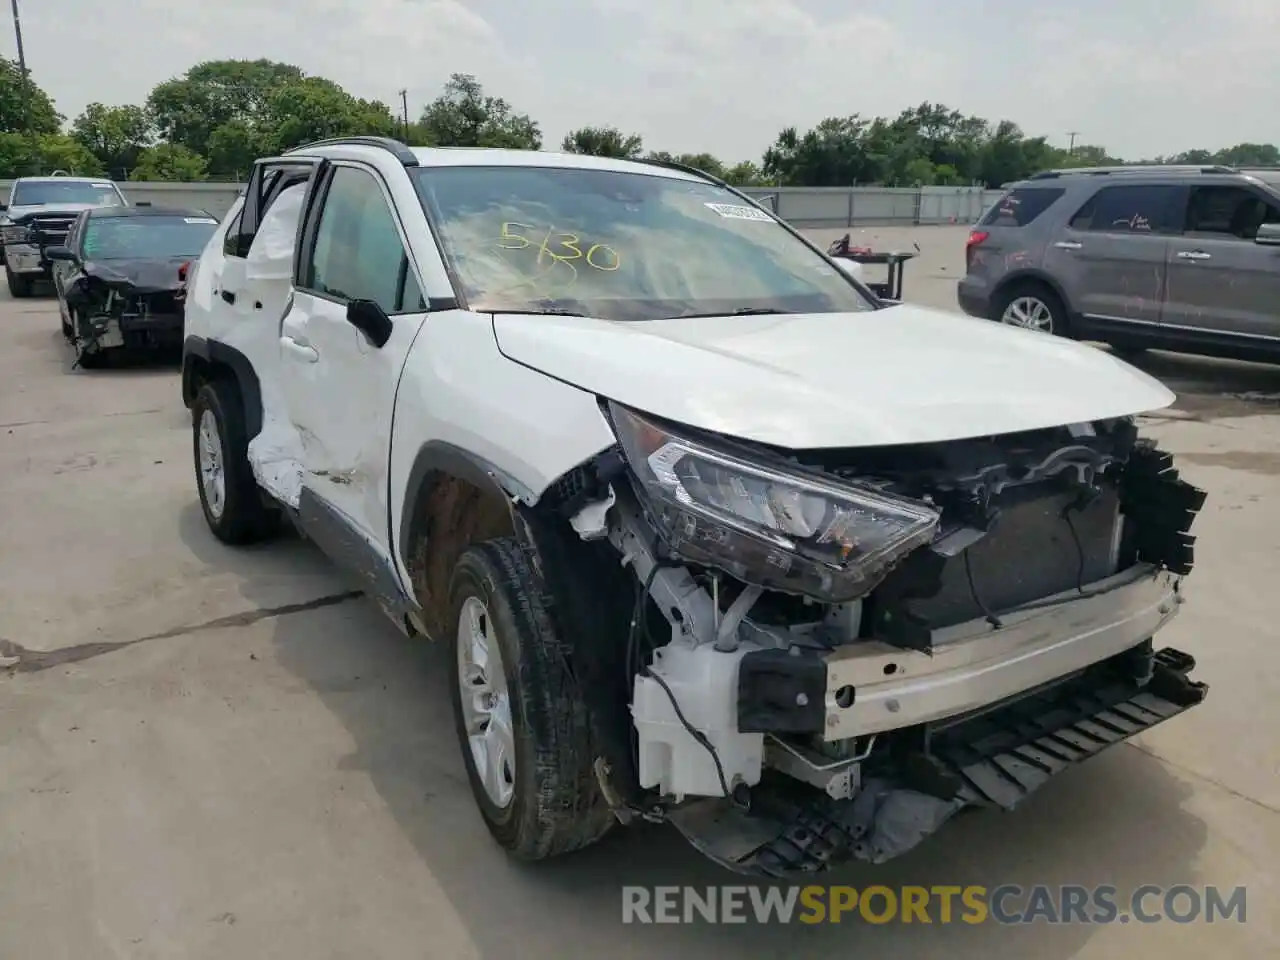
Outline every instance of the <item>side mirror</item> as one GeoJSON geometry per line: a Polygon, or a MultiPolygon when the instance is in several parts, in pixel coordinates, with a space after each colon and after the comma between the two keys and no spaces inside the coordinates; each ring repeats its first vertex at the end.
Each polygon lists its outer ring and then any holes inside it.
{"type": "Polygon", "coordinates": [[[354,299],[347,304],[347,321],[366,335],[376,348],[384,347],[391,335],[393,326],[390,318],[378,303],[372,300],[354,299]]]}
{"type": "Polygon", "coordinates": [[[46,258],[51,261],[77,262],[79,257],[69,248],[65,246],[52,246],[45,249],[44,254],[46,258]]]}
{"type": "Polygon", "coordinates": [[[1268,223],[1260,226],[1254,242],[1260,245],[1276,246],[1280,246],[1280,223],[1268,223]]]}
{"type": "Polygon", "coordinates": [[[5,202],[0,202],[0,212],[6,212],[8,209],[8,204],[5,202]]]}

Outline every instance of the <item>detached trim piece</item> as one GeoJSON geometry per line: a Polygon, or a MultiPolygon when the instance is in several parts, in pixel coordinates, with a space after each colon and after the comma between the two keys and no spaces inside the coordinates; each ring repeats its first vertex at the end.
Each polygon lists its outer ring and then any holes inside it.
{"type": "Polygon", "coordinates": [[[1139,441],[1132,452],[1121,479],[1121,511],[1128,519],[1129,548],[1135,552],[1137,561],[1159,566],[1181,575],[1189,573],[1194,565],[1194,537],[1188,532],[1206,499],[1206,493],[1182,479],[1173,465],[1173,456],[1159,449],[1153,441],[1139,441]]]}

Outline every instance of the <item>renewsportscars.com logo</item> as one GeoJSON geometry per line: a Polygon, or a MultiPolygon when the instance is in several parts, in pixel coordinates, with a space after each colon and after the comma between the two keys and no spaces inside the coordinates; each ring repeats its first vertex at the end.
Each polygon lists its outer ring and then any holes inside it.
{"type": "Polygon", "coordinates": [[[798,923],[815,924],[848,922],[885,923],[1046,924],[1178,923],[1246,922],[1246,888],[1184,885],[1167,886],[1141,885],[1125,896],[1115,886],[944,886],[865,887],[812,885],[801,887],[720,886],[707,888],[626,886],[622,888],[622,919],[624,923],[798,923]]]}

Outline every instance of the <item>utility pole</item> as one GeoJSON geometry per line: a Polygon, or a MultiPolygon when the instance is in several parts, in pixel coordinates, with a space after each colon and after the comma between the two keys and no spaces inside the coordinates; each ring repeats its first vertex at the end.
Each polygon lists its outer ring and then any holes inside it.
{"type": "Polygon", "coordinates": [[[409,124],[407,104],[407,89],[401,89],[399,92],[402,102],[402,114],[404,138],[407,143],[409,137],[409,124]]]}
{"type": "Polygon", "coordinates": [[[1070,139],[1069,144],[1069,155],[1074,155],[1074,147],[1076,138],[1080,132],[1078,131],[1069,131],[1068,135],[1070,139]]]}
{"type": "Polygon", "coordinates": [[[27,75],[23,42],[20,19],[20,13],[18,4],[18,0],[11,0],[11,4],[15,30],[16,46],[20,72],[25,81],[27,75]]]}

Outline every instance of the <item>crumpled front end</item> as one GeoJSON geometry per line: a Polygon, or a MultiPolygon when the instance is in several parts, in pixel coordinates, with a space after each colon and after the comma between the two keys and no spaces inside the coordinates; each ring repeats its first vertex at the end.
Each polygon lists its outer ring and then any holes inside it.
{"type": "Polygon", "coordinates": [[[622,450],[573,483],[574,527],[583,539],[608,539],[634,573],[638,593],[625,658],[631,701],[631,748],[602,757],[596,772],[620,816],[670,820],[703,852],[732,869],[771,876],[813,872],[853,858],[881,863],[910,849],[967,806],[1011,808],[1059,771],[1196,705],[1208,688],[1188,678],[1195,662],[1182,652],[1157,648],[1152,638],[1178,613],[1193,558],[1190,527],[1205,498],[1127,418],[973,440],[853,450],[779,451],[743,446],[610,406],[622,450]]]}
{"type": "Polygon", "coordinates": [[[69,284],[64,294],[72,319],[72,337],[78,347],[88,354],[117,347],[174,348],[181,347],[189,262],[133,265],[131,269],[87,263],[78,277],[69,284]]]}

